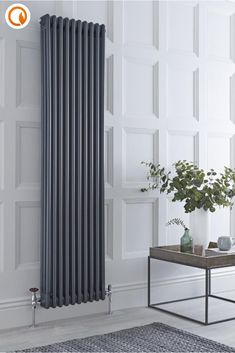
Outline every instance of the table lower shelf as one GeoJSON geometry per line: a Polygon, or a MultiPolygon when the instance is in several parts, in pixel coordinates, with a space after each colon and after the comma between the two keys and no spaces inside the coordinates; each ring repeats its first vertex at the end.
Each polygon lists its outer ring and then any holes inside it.
{"type": "MultiPolygon", "coordinates": [[[[211,298],[228,302],[235,304],[235,300],[227,298],[214,294],[211,287],[211,274],[212,268],[204,268],[205,274],[205,294],[203,295],[173,300],[151,304],[151,259],[163,261],[167,261],[163,259],[159,259],[148,256],[148,307],[157,310],[173,315],[177,317],[185,319],[198,323],[205,325],[210,325],[224,322],[228,321],[235,320],[235,316],[223,319],[209,321],[209,298],[211,298]],[[164,305],[180,302],[198,299],[203,297],[204,301],[204,320],[198,320],[183,314],[178,313],[172,310],[167,309],[162,307],[164,305]]],[[[195,266],[190,266],[193,267],[195,266]]]]}
{"type": "Polygon", "coordinates": [[[235,320],[235,316],[223,319],[210,321],[205,319],[204,321],[202,320],[195,319],[191,317],[181,314],[178,313],[172,310],[170,310],[160,307],[164,305],[181,302],[204,298],[205,300],[205,304],[208,309],[209,303],[206,304],[206,298],[212,298],[228,302],[235,304],[235,300],[230,299],[219,296],[217,295],[211,294],[207,296],[206,295],[202,295],[193,297],[186,298],[161,302],[152,304],[148,304],[148,307],[157,310],[161,311],[174,316],[188,320],[192,322],[193,322],[205,325],[209,325],[216,324],[233,320],[235,320]]]}

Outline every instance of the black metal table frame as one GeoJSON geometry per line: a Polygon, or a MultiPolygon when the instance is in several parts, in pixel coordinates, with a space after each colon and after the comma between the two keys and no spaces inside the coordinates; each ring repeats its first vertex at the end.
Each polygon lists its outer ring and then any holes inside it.
{"type": "MultiPolygon", "coordinates": [[[[211,272],[212,268],[199,268],[205,271],[205,295],[196,296],[192,297],[162,302],[151,304],[151,258],[159,261],[163,261],[172,262],[170,261],[159,259],[154,257],[148,256],[148,307],[157,310],[173,315],[180,318],[186,319],[193,322],[199,323],[205,325],[209,325],[235,320],[235,317],[232,317],[224,319],[212,321],[209,321],[209,297],[229,302],[235,304],[235,300],[230,299],[215,295],[211,293],[211,272]],[[170,310],[165,309],[160,307],[162,305],[191,300],[197,299],[200,298],[205,298],[205,320],[203,321],[192,318],[188,316],[183,315],[170,310]]],[[[190,265],[179,264],[179,265],[188,266],[190,265]]],[[[194,265],[189,267],[195,267],[194,265]]]]}

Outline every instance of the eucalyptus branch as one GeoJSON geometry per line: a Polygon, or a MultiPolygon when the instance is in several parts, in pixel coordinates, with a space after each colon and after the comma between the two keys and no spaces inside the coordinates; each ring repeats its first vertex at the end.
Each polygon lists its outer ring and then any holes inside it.
{"type": "Polygon", "coordinates": [[[150,183],[146,188],[142,188],[141,191],[145,192],[149,190],[153,190],[158,189],[162,193],[173,194],[172,202],[180,201],[184,203],[185,212],[189,213],[193,211],[197,208],[202,208],[211,212],[215,212],[217,206],[222,207],[228,207],[232,208],[233,204],[233,199],[235,195],[235,170],[228,167],[224,167],[224,172],[219,174],[213,169],[211,169],[207,172],[190,162],[180,160],[172,165],[172,169],[168,171],[159,164],[156,165],[152,163],[142,162],[142,164],[148,168],[147,179],[150,183]]]}
{"type": "Polygon", "coordinates": [[[170,220],[166,223],[166,226],[173,225],[179,225],[181,226],[186,230],[190,229],[186,227],[183,221],[184,220],[182,220],[179,218],[174,218],[170,220]]]}

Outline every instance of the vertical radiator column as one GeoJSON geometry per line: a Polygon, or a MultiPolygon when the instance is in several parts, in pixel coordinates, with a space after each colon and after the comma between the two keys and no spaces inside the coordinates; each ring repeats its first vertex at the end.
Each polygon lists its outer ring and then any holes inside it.
{"type": "MultiPolygon", "coordinates": [[[[105,46],[105,26],[84,21],[46,15],[41,17],[42,91],[42,134],[41,215],[42,229],[41,244],[41,306],[46,309],[95,301],[104,300],[106,295],[105,284],[104,200],[104,92],[105,46]]],[[[107,291],[111,310],[111,285],[107,291]]]]}

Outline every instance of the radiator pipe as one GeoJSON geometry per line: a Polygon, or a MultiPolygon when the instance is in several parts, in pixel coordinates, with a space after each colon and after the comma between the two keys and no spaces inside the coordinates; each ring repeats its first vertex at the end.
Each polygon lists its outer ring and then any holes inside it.
{"type": "Polygon", "coordinates": [[[108,284],[108,287],[106,291],[106,294],[108,298],[108,314],[111,315],[112,313],[112,285],[110,284],[108,284]]]}
{"type": "Polygon", "coordinates": [[[39,306],[40,300],[37,296],[37,292],[40,290],[37,288],[30,288],[29,290],[31,294],[32,302],[31,300],[32,308],[32,327],[35,328],[36,324],[35,320],[36,318],[36,309],[38,304],[39,306]]]}

